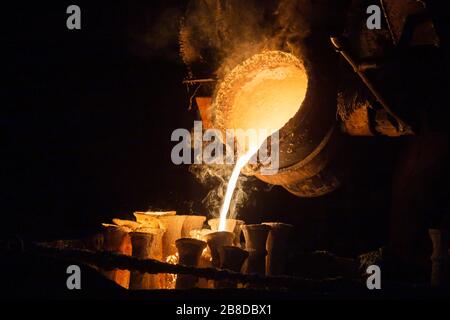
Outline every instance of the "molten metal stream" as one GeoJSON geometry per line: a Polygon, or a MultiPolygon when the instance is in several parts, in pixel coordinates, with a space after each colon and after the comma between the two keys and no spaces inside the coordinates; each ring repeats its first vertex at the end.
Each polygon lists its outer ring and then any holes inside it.
{"type": "Polygon", "coordinates": [[[252,148],[243,155],[239,157],[233,170],[227,186],[227,188],[223,204],[220,213],[220,221],[218,231],[226,231],[226,221],[228,212],[232,198],[240,173],[243,168],[249,161],[252,157],[258,150],[260,148],[254,147],[256,148],[252,148]]]}
{"type": "MultiPolygon", "coordinates": [[[[214,104],[218,117],[222,123],[222,127],[229,129],[256,130],[265,130],[269,134],[265,137],[259,137],[261,142],[270,135],[284,126],[298,111],[306,95],[308,84],[307,74],[302,62],[296,56],[280,51],[266,51],[255,55],[246,60],[232,70],[219,85],[214,104]]],[[[225,231],[227,215],[240,172],[247,163],[258,150],[260,146],[252,147],[239,156],[229,181],[220,214],[219,231],[225,231]]]]}

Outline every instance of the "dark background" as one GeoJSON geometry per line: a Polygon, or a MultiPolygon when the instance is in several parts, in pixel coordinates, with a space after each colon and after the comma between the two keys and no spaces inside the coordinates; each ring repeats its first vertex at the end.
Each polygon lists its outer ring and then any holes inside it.
{"type": "MultiPolygon", "coordinates": [[[[134,211],[152,208],[177,209],[180,214],[189,213],[204,214],[201,201],[211,187],[199,184],[185,166],[174,166],[169,158],[174,143],[169,138],[175,128],[191,128],[197,115],[195,109],[189,110],[189,94],[182,83],[187,71],[178,56],[177,34],[178,22],[186,1],[166,1],[141,3],[133,1],[115,3],[78,1],[82,15],[82,30],[67,30],[66,25],[66,7],[74,3],[64,2],[50,4],[42,2],[3,7],[2,23],[3,79],[0,114],[1,164],[1,178],[0,205],[3,236],[19,235],[29,239],[77,238],[96,231],[100,223],[115,217],[127,218],[134,211]]],[[[374,249],[385,243],[387,233],[386,214],[389,205],[390,181],[398,140],[363,138],[353,138],[351,148],[339,155],[346,165],[343,172],[346,180],[342,188],[326,197],[307,199],[297,198],[278,186],[270,190],[260,181],[251,182],[257,189],[238,216],[248,222],[276,220],[296,224],[295,245],[300,250],[324,249],[348,256],[374,249]]]]}

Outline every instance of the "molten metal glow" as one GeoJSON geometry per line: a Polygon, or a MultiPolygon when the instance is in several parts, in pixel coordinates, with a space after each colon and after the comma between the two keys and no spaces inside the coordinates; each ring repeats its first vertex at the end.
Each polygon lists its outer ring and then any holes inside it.
{"type": "Polygon", "coordinates": [[[230,122],[234,128],[249,129],[265,129],[273,132],[278,130],[283,127],[286,122],[294,116],[299,109],[306,93],[306,88],[304,84],[305,75],[302,71],[294,66],[281,67],[259,73],[238,92],[235,97],[234,112],[230,116],[230,122]]]}
{"type": "Polygon", "coordinates": [[[232,70],[219,85],[214,106],[217,112],[217,120],[220,127],[227,129],[240,129],[246,131],[250,129],[259,131],[264,130],[267,135],[262,140],[260,136],[255,144],[242,147],[244,151],[239,156],[227,186],[225,197],[220,213],[219,231],[224,231],[226,226],[226,220],[235,187],[240,173],[243,168],[257,151],[266,138],[283,127],[299,110],[306,95],[308,80],[306,71],[301,61],[291,54],[279,51],[267,51],[253,56],[232,70]]]}
{"type": "MultiPolygon", "coordinates": [[[[164,274],[165,280],[165,289],[175,289],[175,286],[177,278],[177,274],[164,274]]],[[[178,252],[174,253],[176,254],[170,255],[166,258],[166,262],[170,264],[174,264],[174,265],[178,264],[179,260],[179,256],[178,252]]]]}
{"type": "Polygon", "coordinates": [[[249,161],[254,154],[258,151],[258,147],[254,147],[247,151],[243,156],[239,157],[233,170],[227,186],[226,192],[223,204],[220,213],[220,221],[218,231],[226,231],[226,221],[228,212],[232,198],[234,190],[236,186],[238,179],[240,173],[243,168],[249,161]]]}
{"type": "Polygon", "coordinates": [[[275,131],[283,127],[298,111],[306,95],[308,84],[307,73],[303,64],[298,58],[291,54],[279,51],[265,51],[249,58],[236,67],[219,83],[214,103],[214,107],[216,111],[216,124],[225,129],[252,129],[256,130],[263,129],[275,131]]]}

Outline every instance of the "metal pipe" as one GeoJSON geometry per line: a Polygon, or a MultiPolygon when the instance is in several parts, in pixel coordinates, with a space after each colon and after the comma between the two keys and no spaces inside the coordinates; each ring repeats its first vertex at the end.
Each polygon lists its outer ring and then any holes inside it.
{"type": "Polygon", "coordinates": [[[347,62],[351,65],[355,72],[360,78],[376,99],[379,102],[389,115],[393,117],[397,122],[399,131],[404,134],[413,134],[412,129],[392,110],[387,102],[382,95],[365,74],[363,71],[366,68],[361,68],[359,64],[355,62],[355,60],[348,51],[345,44],[343,39],[339,37],[330,37],[330,39],[337,52],[339,52],[347,62]]]}
{"type": "Polygon", "coordinates": [[[214,82],[218,81],[216,79],[208,78],[206,79],[195,79],[183,80],[182,83],[185,84],[190,84],[205,83],[214,82]]]}

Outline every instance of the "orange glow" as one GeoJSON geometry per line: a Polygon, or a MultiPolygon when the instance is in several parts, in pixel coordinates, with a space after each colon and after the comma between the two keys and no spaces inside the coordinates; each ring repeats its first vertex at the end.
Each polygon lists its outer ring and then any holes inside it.
{"type": "Polygon", "coordinates": [[[257,151],[259,147],[253,147],[237,160],[236,164],[234,168],[231,176],[228,183],[226,192],[223,204],[220,213],[220,221],[218,231],[226,231],[226,222],[227,216],[232,198],[234,190],[236,186],[240,172],[250,159],[257,151]]]}
{"type": "Polygon", "coordinates": [[[237,140],[243,152],[238,155],[238,159],[227,186],[225,197],[220,213],[219,231],[225,231],[227,215],[240,172],[257,151],[266,138],[283,127],[299,110],[306,95],[308,84],[307,74],[301,61],[291,54],[278,51],[267,51],[253,56],[236,67],[225,77],[218,87],[213,107],[215,108],[217,116],[217,124],[223,129],[241,130],[245,131],[252,130],[260,133],[262,129],[265,133],[264,137],[257,137],[257,141],[245,140],[237,140]]]}
{"type": "MultiPolygon", "coordinates": [[[[175,286],[177,278],[177,274],[164,274],[165,280],[165,289],[175,289],[175,286]]],[[[179,260],[179,256],[178,252],[174,253],[176,254],[170,255],[166,258],[166,262],[170,264],[174,264],[174,265],[178,264],[179,260]]]]}
{"type": "Polygon", "coordinates": [[[256,130],[263,129],[268,130],[268,135],[284,126],[298,111],[306,95],[308,84],[308,79],[306,71],[301,61],[293,55],[279,51],[266,51],[251,57],[236,67],[219,83],[213,105],[216,112],[216,124],[225,129],[252,129],[256,130]]]}

